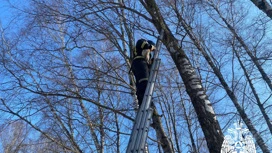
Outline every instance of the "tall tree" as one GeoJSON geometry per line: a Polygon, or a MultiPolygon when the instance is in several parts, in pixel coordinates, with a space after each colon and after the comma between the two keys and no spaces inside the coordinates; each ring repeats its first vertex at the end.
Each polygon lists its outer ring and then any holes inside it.
{"type": "Polygon", "coordinates": [[[223,135],[215,114],[207,95],[206,94],[204,89],[201,84],[200,80],[196,74],[188,58],[183,49],[179,46],[178,41],[171,32],[169,28],[165,23],[164,19],[155,1],[149,1],[141,1],[142,4],[146,9],[152,17],[152,21],[154,25],[158,31],[164,30],[165,35],[162,41],[167,48],[172,57],[172,58],[176,65],[182,78],[186,88],[187,93],[190,97],[193,104],[206,139],[209,150],[212,153],[220,152],[221,148],[221,145],[223,141],[223,135]]]}
{"type": "Polygon", "coordinates": [[[262,114],[270,131],[271,135],[272,133],[272,124],[270,119],[264,107],[263,103],[262,103],[258,94],[253,84],[253,82],[249,75],[249,74],[241,59],[241,58],[234,44],[233,45],[233,50],[241,66],[241,67],[243,70],[246,78],[253,93],[257,103],[258,107],[259,107],[262,114]]]}
{"type": "MultiPolygon", "coordinates": [[[[271,133],[269,129],[271,90],[257,65],[259,64],[269,79],[271,73],[268,68],[271,64],[271,23],[269,18],[264,18],[261,11],[252,11],[248,9],[254,7],[251,1],[238,0],[232,1],[223,0],[196,1],[198,0],[166,1],[143,0],[139,1],[108,0],[104,1],[77,0],[67,1],[59,0],[45,1],[41,0],[17,1],[3,0],[13,13],[1,29],[0,46],[0,121],[2,125],[17,121],[23,121],[30,129],[26,140],[20,151],[33,150],[40,152],[79,152],[125,152],[127,145],[128,139],[135,115],[135,87],[133,76],[129,71],[136,40],[142,38],[155,41],[158,33],[163,29],[165,33],[163,40],[164,45],[161,51],[161,65],[153,98],[155,113],[152,126],[149,130],[147,144],[150,152],[220,152],[223,136],[222,132],[236,119],[242,118],[254,135],[259,145],[257,152],[270,150],[271,143],[270,139],[271,133]],[[214,4],[218,9],[218,13],[210,4],[214,4]],[[256,65],[252,59],[257,60],[256,65]]],[[[20,129],[20,125],[15,124],[16,129],[20,129]]]]}

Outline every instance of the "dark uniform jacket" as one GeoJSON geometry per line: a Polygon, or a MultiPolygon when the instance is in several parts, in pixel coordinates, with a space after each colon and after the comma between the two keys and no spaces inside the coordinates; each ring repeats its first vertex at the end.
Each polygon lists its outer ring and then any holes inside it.
{"type": "Polygon", "coordinates": [[[137,41],[136,46],[136,51],[134,54],[135,57],[134,58],[131,66],[132,72],[133,72],[136,79],[136,87],[137,89],[136,94],[138,99],[139,105],[141,105],[144,95],[145,91],[148,81],[149,76],[149,72],[151,65],[150,53],[154,46],[153,44],[147,43],[149,42],[143,39],[141,39],[137,41]]]}

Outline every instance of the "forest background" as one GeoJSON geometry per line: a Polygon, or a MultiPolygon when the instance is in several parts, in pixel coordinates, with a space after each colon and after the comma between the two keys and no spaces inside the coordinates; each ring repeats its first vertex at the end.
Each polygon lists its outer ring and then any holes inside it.
{"type": "Polygon", "coordinates": [[[135,42],[142,37],[155,42],[161,30],[164,30],[163,45],[159,56],[162,60],[153,98],[155,112],[159,114],[152,117],[152,124],[149,130],[147,142],[150,152],[175,152],[214,153],[219,152],[228,128],[233,127],[233,123],[238,122],[243,123],[253,137],[257,148],[257,152],[271,152],[272,148],[272,98],[271,70],[272,50],[272,31],[271,21],[272,17],[271,0],[142,0],[137,1],[109,0],[26,0],[1,0],[0,9],[0,34],[0,148],[1,152],[12,153],[34,152],[38,153],[53,152],[73,153],[88,152],[109,152],[120,153],[126,150],[136,112],[135,84],[133,74],[129,73],[135,42]]]}

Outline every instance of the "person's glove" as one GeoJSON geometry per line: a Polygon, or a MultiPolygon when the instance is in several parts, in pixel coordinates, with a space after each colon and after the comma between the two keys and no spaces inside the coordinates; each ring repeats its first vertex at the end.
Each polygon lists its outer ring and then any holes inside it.
{"type": "Polygon", "coordinates": [[[156,49],[157,48],[153,45],[151,45],[150,50],[152,51],[156,49]]]}

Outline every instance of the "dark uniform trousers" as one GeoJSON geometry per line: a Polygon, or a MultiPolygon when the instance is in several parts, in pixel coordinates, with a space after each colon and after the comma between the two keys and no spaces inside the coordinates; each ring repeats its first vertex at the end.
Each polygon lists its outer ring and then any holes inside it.
{"type": "Polygon", "coordinates": [[[135,76],[136,80],[136,86],[137,90],[136,93],[139,105],[139,107],[142,103],[144,96],[145,90],[147,86],[149,75],[149,65],[145,59],[143,57],[139,56],[133,60],[131,69],[135,76]]]}

